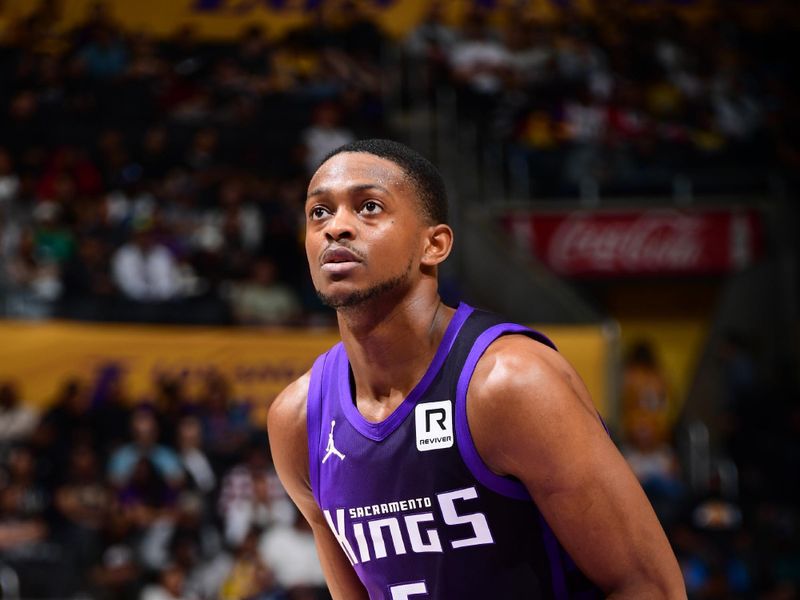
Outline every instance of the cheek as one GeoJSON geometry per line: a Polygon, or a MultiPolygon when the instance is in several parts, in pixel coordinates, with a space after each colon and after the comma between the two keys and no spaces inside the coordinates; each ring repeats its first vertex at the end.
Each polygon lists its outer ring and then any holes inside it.
{"type": "Polygon", "coordinates": [[[308,268],[312,281],[315,282],[319,271],[319,264],[318,260],[319,252],[318,243],[311,239],[306,238],[305,247],[308,268]]]}
{"type": "Polygon", "coordinates": [[[305,241],[304,243],[306,255],[310,265],[316,264],[319,253],[319,241],[313,233],[306,232],[305,241]]]}
{"type": "Polygon", "coordinates": [[[376,232],[374,239],[369,241],[372,248],[371,257],[373,262],[388,266],[402,261],[404,269],[407,264],[410,257],[416,255],[419,243],[419,239],[415,232],[401,231],[394,229],[389,232],[379,233],[376,232]]]}

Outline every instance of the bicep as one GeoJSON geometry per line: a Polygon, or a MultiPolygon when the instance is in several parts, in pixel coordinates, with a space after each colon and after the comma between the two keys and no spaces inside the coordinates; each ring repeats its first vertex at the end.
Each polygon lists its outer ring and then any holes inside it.
{"type": "Polygon", "coordinates": [[[673,582],[677,565],[665,535],[639,483],[606,432],[595,411],[582,382],[566,363],[548,350],[540,352],[542,361],[490,360],[483,371],[475,374],[484,383],[468,402],[468,415],[478,449],[489,466],[501,474],[515,476],[523,482],[558,539],[583,572],[606,591],[618,589],[635,581],[673,582]]]}
{"type": "Polygon", "coordinates": [[[539,444],[522,442],[518,445],[519,461],[536,460],[539,468],[526,468],[518,463],[513,470],[526,486],[543,516],[567,551],[582,571],[605,590],[614,590],[633,574],[647,572],[651,560],[669,558],[668,544],[654,513],[637,480],[605,432],[585,415],[577,412],[573,414],[562,414],[563,420],[553,429],[553,437],[544,449],[539,444]]]}

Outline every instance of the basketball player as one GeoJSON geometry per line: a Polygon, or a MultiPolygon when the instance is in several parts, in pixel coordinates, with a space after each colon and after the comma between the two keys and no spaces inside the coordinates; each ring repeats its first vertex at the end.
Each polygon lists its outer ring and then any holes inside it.
{"type": "Polygon", "coordinates": [[[318,359],[310,371],[283,391],[269,411],[268,426],[276,468],[289,493],[312,526],[328,585],[336,600],[493,600],[602,597],[649,599],[685,597],[681,574],[665,535],[637,481],[608,436],[578,375],[543,335],[464,305],[454,309],[444,305],[437,293],[437,268],[452,250],[453,234],[447,222],[445,190],[441,177],[431,163],[404,146],[384,140],[353,142],[331,153],[310,181],[306,205],[306,248],[313,282],[321,298],[336,310],[342,342],[318,359]]]}

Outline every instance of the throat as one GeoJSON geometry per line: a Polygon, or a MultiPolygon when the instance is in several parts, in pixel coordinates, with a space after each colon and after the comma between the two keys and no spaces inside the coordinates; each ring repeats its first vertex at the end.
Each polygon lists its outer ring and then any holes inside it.
{"type": "Polygon", "coordinates": [[[349,385],[352,403],[365,420],[374,423],[379,423],[385,421],[404,401],[409,394],[411,390],[405,391],[397,389],[390,390],[384,394],[369,395],[363,394],[359,397],[356,387],[355,378],[351,369],[348,370],[349,380],[349,385]]]}
{"type": "Polygon", "coordinates": [[[439,356],[444,350],[442,346],[454,311],[443,305],[431,307],[430,317],[418,323],[416,328],[408,326],[393,327],[378,339],[372,339],[372,344],[352,344],[348,350],[347,381],[351,401],[363,418],[370,422],[379,423],[386,419],[411,396],[424,391],[426,383],[440,366],[439,356]]]}

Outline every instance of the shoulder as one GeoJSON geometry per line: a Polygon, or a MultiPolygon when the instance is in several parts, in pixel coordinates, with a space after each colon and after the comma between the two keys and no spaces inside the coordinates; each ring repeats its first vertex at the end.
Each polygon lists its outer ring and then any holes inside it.
{"type": "Polygon", "coordinates": [[[323,522],[313,497],[309,467],[309,461],[306,402],[311,379],[310,371],[293,382],[277,396],[270,407],[267,420],[269,440],[275,469],[286,491],[310,523],[323,522]]]}
{"type": "Polygon", "coordinates": [[[552,348],[525,335],[514,334],[500,337],[490,344],[476,365],[470,388],[470,396],[476,398],[477,402],[484,403],[517,397],[521,393],[528,403],[534,398],[545,402],[552,397],[551,392],[566,388],[573,391],[579,399],[588,400],[588,393],[578,374],[572,366],[562,355],[552,348]]]}
{"type": "Polygon", "coordinates": [[[310,489],[307,437],[306,402],[311,376],[310,370],[286,387],[275,399],[269,409],[267,420],[268,434],[274,465],[284,485],[291,494],[296,488],[310,489]]]}
{"type": "Polygon", "coordinates": [[[521,466],[532,455],[543,459],[567,437],[607,437],[588,391],[576,371],[563,356],[551,348],[526,336],[514,334],[499,338],[491,344],[478,362],[469,386],[467,398],[467,415],[472,435],[479,453],[490,468],[501,475],[512,474],[517,475],[521,466]]]}
{"type": "Polygon", "coordinates": [[[274,400],[271,404],[268,413],[268,425],[270,436],[287,428],[296,433],[299,427],[305,432],[306,422],[307,398],[311,377],[311,371],[309,371],[288,385],[274,400]]]}

